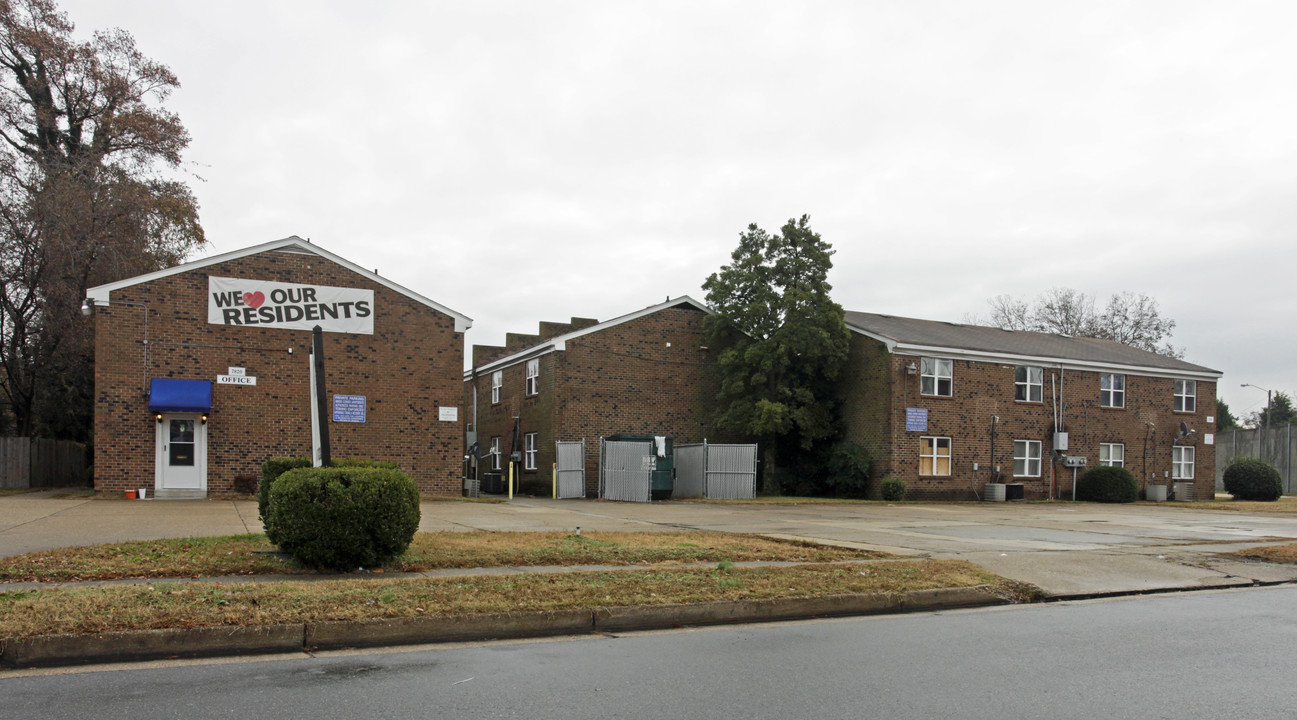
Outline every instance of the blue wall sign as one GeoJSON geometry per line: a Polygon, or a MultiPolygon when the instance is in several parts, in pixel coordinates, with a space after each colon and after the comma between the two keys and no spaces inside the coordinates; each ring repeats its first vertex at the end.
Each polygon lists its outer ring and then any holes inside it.
{"type": "Polygon", "coordinates": [[[911,431],[926,432],[928,429],[928,409],[924,408],[906,408],[906,430],[911,431]]]}
{"type": "Polygon", "coordinates": [[[346,395],[334,394],[333,399],[333,422],[350,422],[363,423],[366,419],[366,396],[354,395],[346,395]]]}

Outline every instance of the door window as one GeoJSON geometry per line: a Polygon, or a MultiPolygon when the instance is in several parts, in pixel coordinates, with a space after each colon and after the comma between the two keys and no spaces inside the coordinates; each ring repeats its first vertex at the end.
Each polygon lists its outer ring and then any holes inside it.
{"type": "Polygon", "coordinates": [[[172,466],[195,466],[195,424],[193,419],[171,419],[169,425],[168,462],[172,466]]]}

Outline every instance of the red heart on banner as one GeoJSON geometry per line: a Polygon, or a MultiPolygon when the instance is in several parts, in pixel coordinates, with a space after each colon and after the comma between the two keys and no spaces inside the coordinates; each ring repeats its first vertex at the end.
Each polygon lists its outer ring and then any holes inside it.
{"type": "Polygon", "coordinates": [[[262,292],[258,291],[253,293],[243,293],[243,299],[245,304],[255,309],[260,307],[265,301],[265,296],[262,292]]]}

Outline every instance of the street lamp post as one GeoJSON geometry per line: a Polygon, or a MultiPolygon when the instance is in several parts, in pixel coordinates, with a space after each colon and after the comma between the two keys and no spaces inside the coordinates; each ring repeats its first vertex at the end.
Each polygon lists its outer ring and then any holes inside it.
{"type": "Polygon", "coordinates": [[[1271,407],[1272,391],[1252,384],[1243,383],[1240,387],[1252,387],[1256,389],[1265,390],[1267,393],[1267,405],[1262,420],[1263,433],[1268,426],[1268,422],[1271,414],[1271,407]]]}

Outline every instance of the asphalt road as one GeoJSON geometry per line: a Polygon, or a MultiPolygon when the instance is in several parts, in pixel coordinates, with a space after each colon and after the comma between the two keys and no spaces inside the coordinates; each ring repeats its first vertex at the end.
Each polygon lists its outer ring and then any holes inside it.
{"type": "Polygon", "coordinates": [[[0,673],[0,696],[5,717],[113,718],[334,717],[429,718],[858,718],[1292,718],[1297,695],[1291,672],[1297,663],[1297,587],[1284,586],[909,615],[641,633],[626,636],[443,647],[416,650],[215,662],[162,663],[135,668],[0,673]]]}

